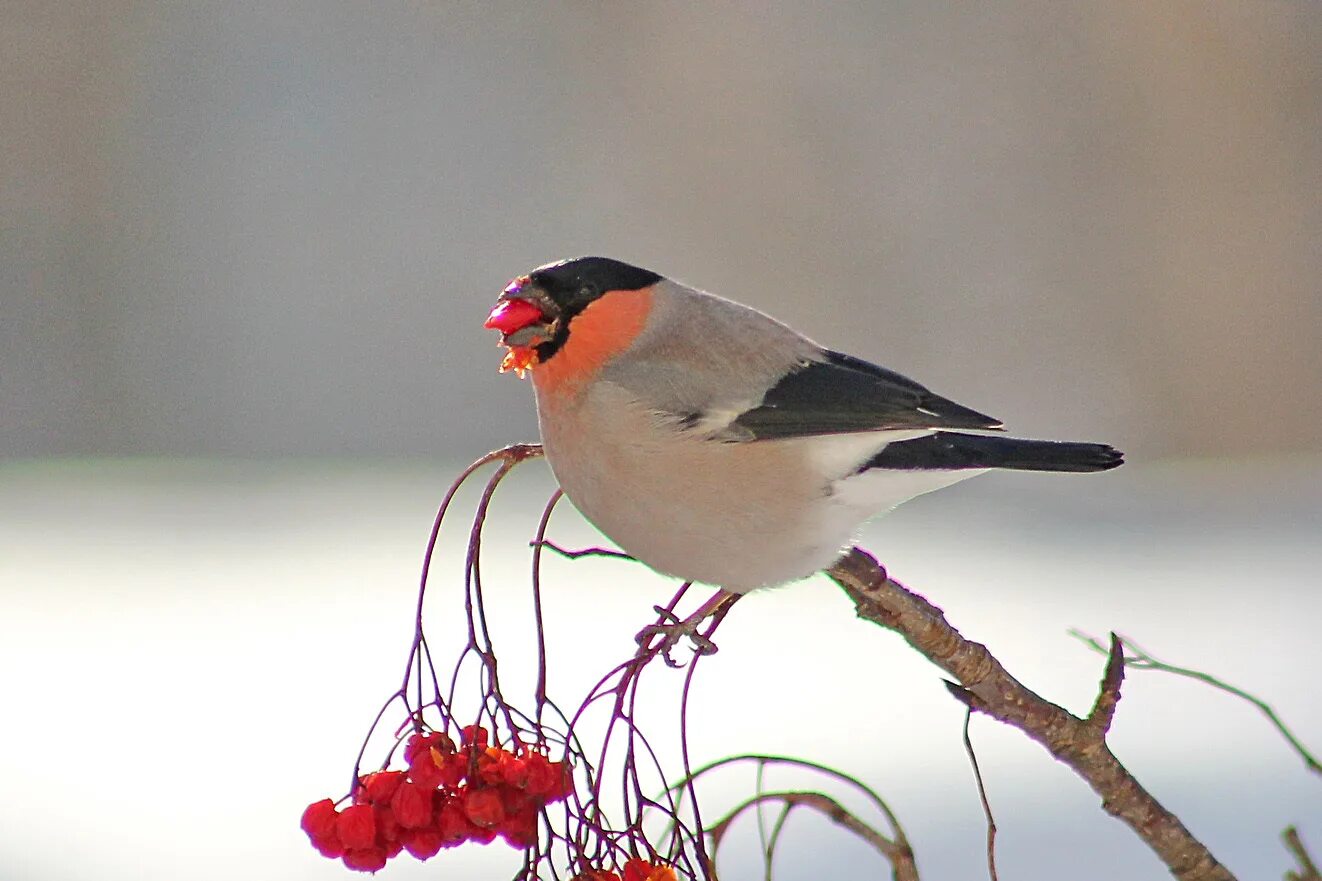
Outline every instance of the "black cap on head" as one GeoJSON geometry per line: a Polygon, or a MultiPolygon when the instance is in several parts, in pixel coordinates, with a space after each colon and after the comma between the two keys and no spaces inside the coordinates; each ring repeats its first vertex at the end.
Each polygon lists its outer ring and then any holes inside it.
{"type": "Polygon", "coordinates": [[[604,293],[616,290],[631,291],[646,288],[662,280],[662,275],[614,259],[602,257],[580,257],[545,265],[529,273],[531,281],[561,308],[566,317],[572,317],[604,293]]]}
{"type": "Polygon", "coordinates": [[[591,303],[610,291],[636,291],[649,287],[664,279],[659,274],[612,259],[601,257],[580,257],[547,264],[512,282],[505,292],[506,297],[525,297],[541,309],[551,337],[534,347],[543,363],[556,354],[568,339],[570,322],[591,303]]]}

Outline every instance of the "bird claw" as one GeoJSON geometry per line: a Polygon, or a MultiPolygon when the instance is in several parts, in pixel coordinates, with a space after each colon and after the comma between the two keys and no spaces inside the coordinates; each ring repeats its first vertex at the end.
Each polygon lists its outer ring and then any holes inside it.
{"type": "Polygon", "coordinates": [[[682,620],[671,610],[663,606],[655,606],[654,610],[661,619],[656,623],[648,625],[639,631],[635,638],[641,652],[653,652],[660,654],[667,666],[678,669],[684,665],[672,659],[671,653],[685,637],[689,638],[696,656],[712,655],[718,651],[718,647],[712,640],[698,632],[699,627],[709,616],[696,616],[682,620]],[[661,637],[661,642],[653,648],[652,641],[657,637],[661,637]]]}

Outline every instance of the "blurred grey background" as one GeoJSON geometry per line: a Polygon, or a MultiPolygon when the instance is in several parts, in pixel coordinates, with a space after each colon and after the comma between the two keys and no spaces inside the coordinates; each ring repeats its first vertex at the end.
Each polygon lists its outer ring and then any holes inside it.
{"type": "Polygon", "coordinates": [[[1142,456],[1318,452],[1322,428],[1322,4],[1311,2],[1079,2],[768,4],[277,3],[9,2],[0,14],[0,454],[465,455],[535,432],[527,390],[494,372],[500,356],[480,321],[507,278],[548,260],[591,252],[620,257],[768,310],[827,343],[878,360],[1031,433],[1108,440],[1142,456]]]}
{"type": "MultiPolygon", "coordinates": [[[[411,629],[418,560],[437,501],[463,462],[536,431],[529,387],[496,371],[501,353],[481,322],[507,279],[553,258],[591,253],[620,257],[767,310],[829,344],[887,364],[1030,435],[1109,441],[1131,454],[1127,467],[1103,476],[991,475],[914,502],[868,528],[861,541],[1029,684],[1077,712],[1090,706],[1101,664],[1064,632],[1122,630],[1168,660],[1207,670],[1264,697],[1318,751],[1322,536],[1322,2],[1298,2],[698,3],[0,2],[0,780],[0,881],[345,879],[344,868],[314,855],[296,826],[304,804],[342,791],[360,734],[398,677],[411,629]]],[[[693,698],[695,758],[747,749],[800,755],[857,773],[893,800],[929,881],[983,877],[983,820],[959,736],[963,717],[933,669],[895,638],[857,621],[839,593],[819,579],[749,597],[727,621],[693,698]]],[[[1137,775],[1243,878],[1280,877],[1291,862],[1276,838],[1288,822],[1322,850],[1322,788],[1252,708],[1189,682],[1132,674],[1111,741],[1137,775]]],[[[973,731],[999,821],[1002,876],[1028,881],[1166,878],[1147,848],[1099,809],[1094,794],[1017,733],[980,719],[973,731]]],[[[638,569],[591,560],[553,564],[547,610],[557,696],[569,707],[617,659],[673,585],[638,569]]],[[[552,482],[543,465],[526,465],[502,488],[487,547],[504,676],[528,672],[526,543],[552,482]]],[[[876,857],[824,823],[795,819],[779,879],[874,877],[876,857]]],[[[498,846],[391,864],[387,878],[510,878],[518,856],[498,846]]],[[[468,493],[444,534],[430,597],[435,627],[453,626],[468,493]]],[[[760,877],[749,827],[722,877],[760,877]]],[[[602,540],[566,509],[551,534],[569,546],[602,540]]],[[[747,778],[715,791],[709,811],[747,796],[747,778]]],[[[455,648],[433,631],[438,664],[455,648]]]]}

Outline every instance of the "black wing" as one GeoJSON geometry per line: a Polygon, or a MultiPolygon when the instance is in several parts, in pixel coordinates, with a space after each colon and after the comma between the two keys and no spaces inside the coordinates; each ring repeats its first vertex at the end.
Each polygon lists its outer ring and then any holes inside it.
{"type": "Polygon", "coordinates": [[[858,470],[863,471],[873,468],[908,470],[947,470],[999,468],[1036,471],[1089,472],[1109,470],[1123,464],[1123,454],[1107,444],[1029,440],[994,436],[978,436],[947,432],[939,432],[919,438],[890,443],[858,470]]]}
{"type": "Polygon", "coordinates": [[[1000,421],[936,395],[925,387],[897,373],[844,354],[828,351],[824,361],[803,363],[768,391],[759,406],[741,414],[729,427],[756,440],[875,430],[937,428],[1000,429],[1000,421]]]}

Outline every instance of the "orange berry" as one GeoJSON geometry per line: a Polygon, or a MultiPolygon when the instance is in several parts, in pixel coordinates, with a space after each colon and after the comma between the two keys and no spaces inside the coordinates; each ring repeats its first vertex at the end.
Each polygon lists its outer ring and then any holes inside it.
{"type": "Polygon", "coordinates": [[[672,868],[664,866],[659,866],[638,858],[631,858],[624,866],[622,881],[676,881],[676,874],[672,868]]]}

